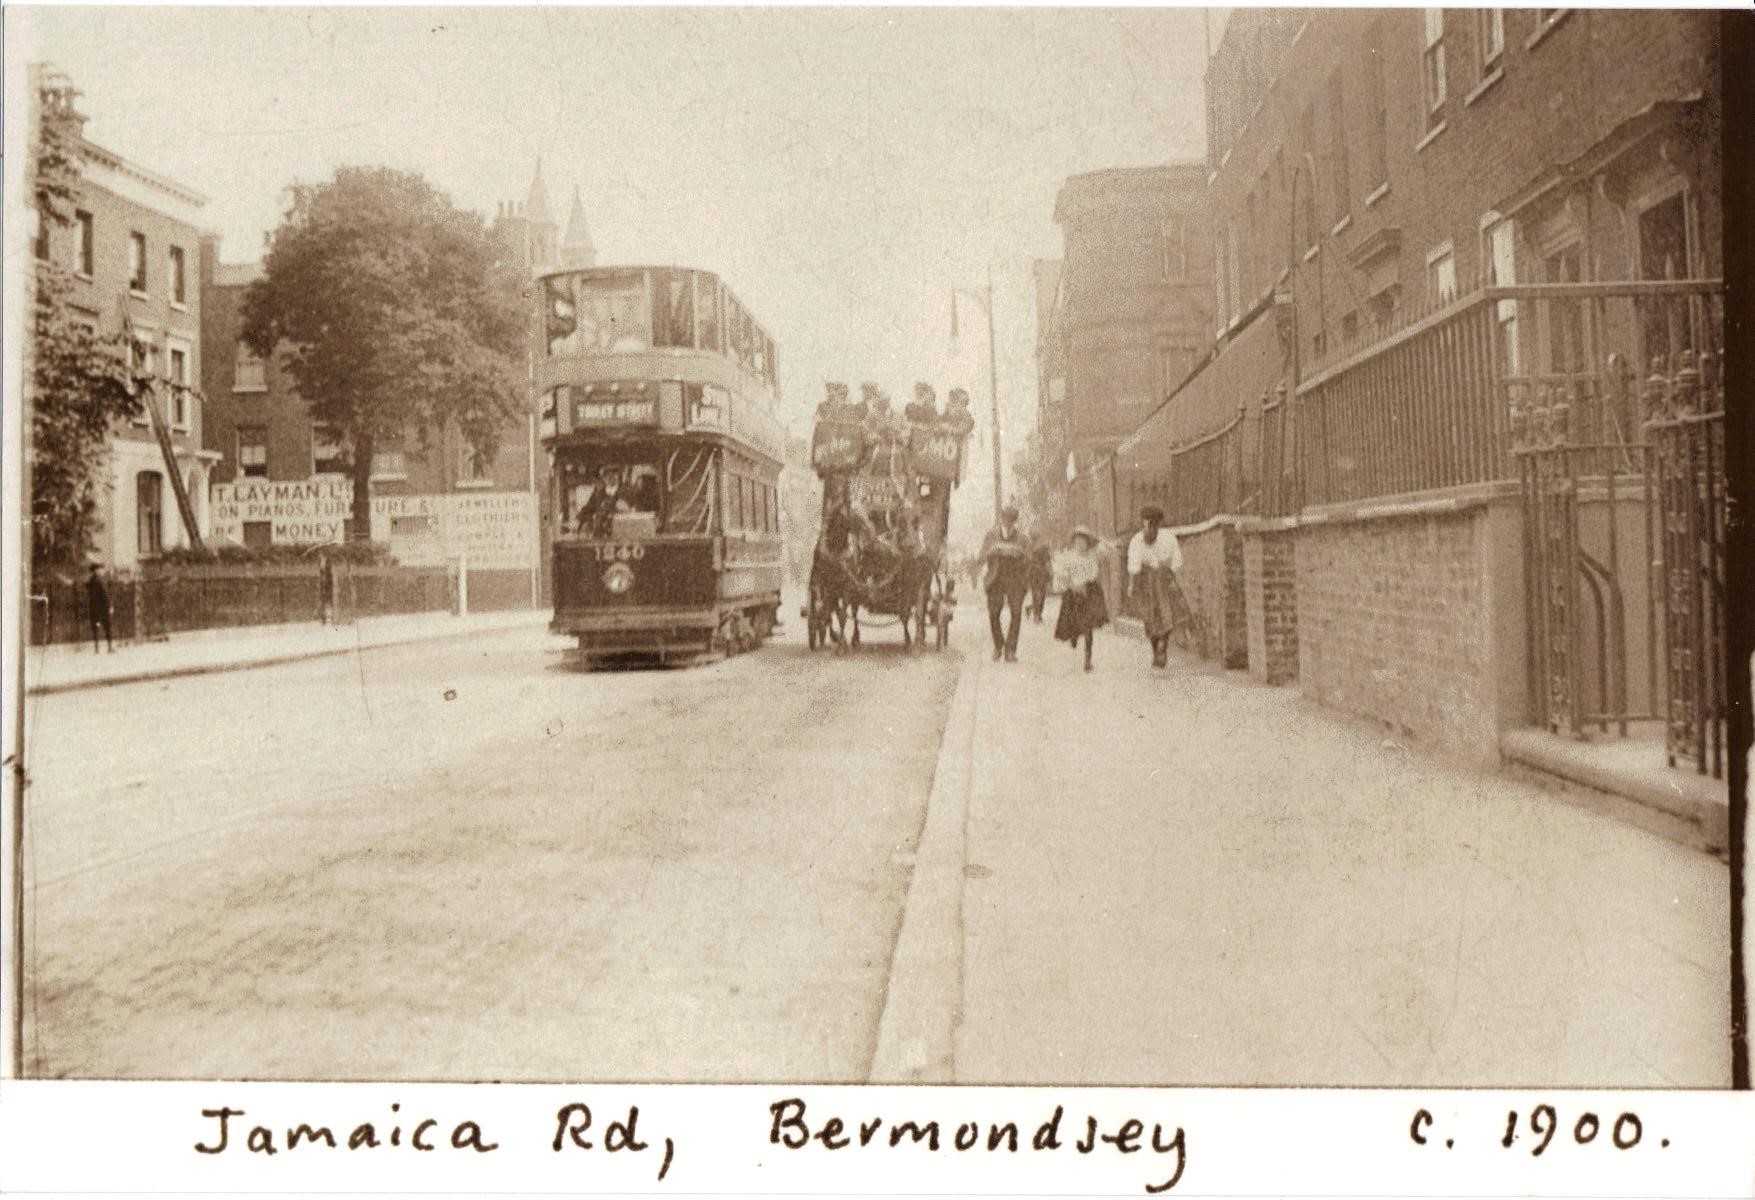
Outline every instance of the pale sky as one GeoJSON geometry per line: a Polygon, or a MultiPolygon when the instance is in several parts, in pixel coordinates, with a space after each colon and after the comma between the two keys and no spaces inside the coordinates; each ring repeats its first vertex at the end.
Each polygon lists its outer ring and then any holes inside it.
{"type": "MultiPolygon", "coordinates": [[[[491,216],[498,201],[524,199],[538,155],[560,221],[579,187],[601,263],[670,262],[719,271],[778,342],[787,423],[802,434],[826,379],[878,381],[905,403],[915,380],[969,388],[984,415],[987,395],[986,321],[974,305],[961,306],[959,346],[948,339],[951,286],[981,288],[990,262],[998,295],[999,386],[1006,465],[1035,420],[1031,259],[1061,255],[1052,206],[1061,181],[1077,172],[1200,157],[1204,151],[1201,9],[400,8],[396,9],[6,8],[9,64],[46,59],[75,79],[94,141],[207,195],[206,220],[228,261],[254,260],[281,212],[285,184],[324,178],[342,163],[417,168],[458,203],[491,216]]],[[[992,511],[985,432],[970,482],[955,503],[960,528],[992,511]]]]}

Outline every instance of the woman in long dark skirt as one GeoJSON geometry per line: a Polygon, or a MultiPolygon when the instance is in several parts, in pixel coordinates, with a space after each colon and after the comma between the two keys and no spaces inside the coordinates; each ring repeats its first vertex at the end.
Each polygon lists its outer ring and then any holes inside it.
{"type": "Polygon", "coordinates": [[[1062,560],[1065,584],[1053,636],[1076,647],[1083,641],[1084,671],[1092,671],[1092,648],[1094,631],[1108,622],[1107,605],[1099,577],[1096,535],[1085,526],[1078,526],[1072,534],[1072,549],[1062,560]]]}

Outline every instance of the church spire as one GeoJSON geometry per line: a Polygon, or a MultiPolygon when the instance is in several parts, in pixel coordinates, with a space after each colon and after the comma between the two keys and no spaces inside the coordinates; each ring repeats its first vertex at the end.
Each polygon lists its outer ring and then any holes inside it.
{"type": "Polygon", "coordinates": [[[532,225],[553,225],[554,221],[549,204],[547,191],[542,176],[540,155],[536,161],[535,173],[531,185],[524,215],[532,225]]]}
{"type": "Polygon", "coordinates": [[[569,267],[589,267],[595,265],[596,253],[588,228],[579,190],[574,187],[570,213],[561,246],[562,264],[569,267]]]}

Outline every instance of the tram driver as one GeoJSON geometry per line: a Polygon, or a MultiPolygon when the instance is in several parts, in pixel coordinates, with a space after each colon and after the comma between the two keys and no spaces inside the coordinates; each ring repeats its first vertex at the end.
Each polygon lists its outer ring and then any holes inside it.
{"type": "Polygon", "coordinates": [[[614,535],[617,517],[627,515],[657,516],[659,507],[659,481],[656,469],[648,464],[606,464],[600,468],[597,483],[578,511],[575,529],[580,533],[602,538],[614,535]]]}

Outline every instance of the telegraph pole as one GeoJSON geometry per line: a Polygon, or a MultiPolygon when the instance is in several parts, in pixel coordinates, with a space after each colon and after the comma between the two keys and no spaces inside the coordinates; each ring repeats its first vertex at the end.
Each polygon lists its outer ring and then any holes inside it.
{"type": "Polygon", "coordinates": [[[987,312],[989,328],[991,421],[995,518],[997,522],[1004,501],[1002,487],[1002,460],[1000,426],[997,396],[996,341],[992,268],[990,260],[987,267],[987,312]]]}

